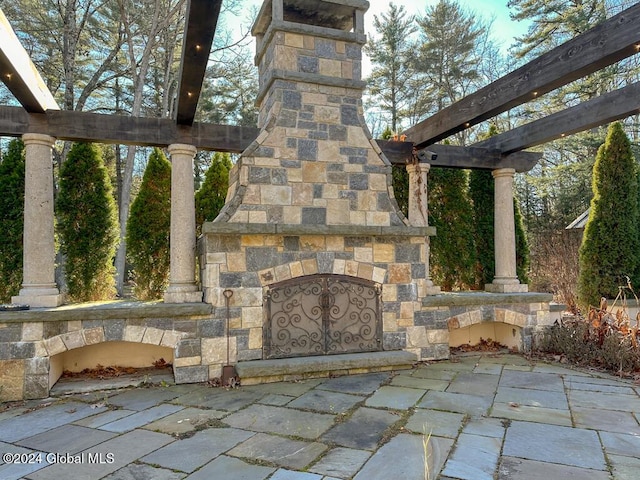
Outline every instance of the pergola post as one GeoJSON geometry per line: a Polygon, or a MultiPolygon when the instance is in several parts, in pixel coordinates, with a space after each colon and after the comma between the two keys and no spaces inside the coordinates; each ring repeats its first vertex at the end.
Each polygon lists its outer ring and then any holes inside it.
{"type": "Polygon", "coordinates": [[[492,171],[495,184],[494,195],[494,238],[495,260],[495,276],[493,282],[485,286],[485,291],[498,293],[523,292],[528,292],[528,285],[520,283],[517,277],[516,262],[515,222],[513,200],[513,183],[515,170],[511,168],[503,168],[492,171]]]}
{"type": "Polygon", "coordinates": [[[171,216],[170,239],[170,283],[164,295],[164,303],[177,303],[202,302],[202,294],[195,281],[195,253],[196,241],[193,160],[197,150],[193,145],[179,144],[173,144],[168,146],[172,166],[171,177],[171,216]]]}
{"type": "MultiPolygon", "coordinates": [[[[427,181],[428,173],[430,169],[430,164],[426,163],[416,163],[406,165],[409,179],[408,218],[412,226],[420,227],[424,227],[428,226],[428,195],[427,181]]],[[[430,275],[430,239],[427,235],[425,239],[425,295],[434,295],[441,292],[440,287],[433,284],[430,275]]]]}
{"type": "Polygon", "coordinates": [[[52,151],[55,139],[48,135],[29,133],[22,136],[25,147],[25,188],[24,211],[23,262],[23,280],[22,287],[17,296],[12,297],[12,303],[29,305],[33,307],[54,307],[62,304],[63,298],[55,282],[54,208],[52,151]]]}

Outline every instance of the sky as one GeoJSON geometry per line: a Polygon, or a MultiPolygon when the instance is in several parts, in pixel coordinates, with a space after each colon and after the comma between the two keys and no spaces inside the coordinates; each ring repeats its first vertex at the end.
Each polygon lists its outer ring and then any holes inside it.
{"type": "MultiPolygon", "coordinates": [[[[526,33],[527,26],[523,23],[511,20],[507,6],[507,0],[458,0],[459,5],[486,20],[494,19],[492,27],[492,36],[500,45],[504,53],[513,42],[514,37],[526,33]]],[[[365,14],[365,30],[368,35],[375,35],[375,30],[373,26],[374,15],[378,16],[387,11],[390,2],[386,0],[369,0],[370,5],[369,9],[365,14]]],[[[423,15],[428,6],[437,4],[439,0],[397,0],[392,3],[404,6],[407,14],[423,15]]],[[[244,0],[245,11],[249,12],[252,7],[259,9],[264,0],[244,0]]],[[[367,60],[363,64],[363,70],[367,69],[367,60]]],[[[233,19],[229,19],[229,23],[233,24],[233,19]]]]}

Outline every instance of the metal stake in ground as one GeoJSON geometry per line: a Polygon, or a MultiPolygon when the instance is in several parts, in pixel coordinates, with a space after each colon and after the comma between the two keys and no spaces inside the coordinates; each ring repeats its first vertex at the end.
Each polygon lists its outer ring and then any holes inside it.
{"type": "Polygon", "coordinates": [[[229,332],[230,326],[230,300],[233,295],[233,290],[227,289],[222,292],[225,298],[227,329],[226,327],[227,343],[227,364],[223,366],[222,375],[222,385],[232,387],[236,386],[238,383],[237,373],[234,366],[230,364],[230,336],[229,332]]]}

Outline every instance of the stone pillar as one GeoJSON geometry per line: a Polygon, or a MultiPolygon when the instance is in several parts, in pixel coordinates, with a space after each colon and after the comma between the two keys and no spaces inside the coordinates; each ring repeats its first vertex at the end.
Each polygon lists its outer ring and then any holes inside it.
{"type": "Polygon", "coordinates": [[[202,294],[195,281],[195,255],[196,239],[193,164],[193,159],[196,153],[196,149],[193,145],[179,144],[171,144],[168,148],[172,163],[171,182],[171,217],[170,240],[170,282],[164,296],[165,303],[177,303],[202,302],[202,294]]]}
{"type": "MultiPolygon", "coordinates": [[[[407,164],[407,169],[409,176],[409,191],[408,218],[412,226],[420,227],[424,227],[428,226],[428,197],[427,178],[430,168],[430,164],[426,163],[407,164]]],[[[430,277],[430,241],[429,237],[425,237],[425,247],[426,251],[425,260],[425,265],[426,275],[425,277],[426,295],[434,295],[440,293],[440,287],[434,285],[430,277]]]]}
{"type": "Polygon", "coordinates": [[[52,149],[56,138],[41,134],[28,133],[22,136],[25,147],[25,190],[23,256],[23,284],[18,296],[12,297],[12,303],[27,304],[33,307],[54,307],[62,304],[63,298],[55,282],[54,210],[52,149]]]}
{"type": "Polygon", "coordinates": [[[518,292],[527,292],[529,287],[525,284],[520,284],[516,272],[516,257],[515,226],[513,200],[513,182],[515,170],[511,168],[503,168],[492,171],[495,183],[494,196],[494,238],[495,260],[495,276],[493,282],[485,286],[486,291],[499,293],[518,292]]]}

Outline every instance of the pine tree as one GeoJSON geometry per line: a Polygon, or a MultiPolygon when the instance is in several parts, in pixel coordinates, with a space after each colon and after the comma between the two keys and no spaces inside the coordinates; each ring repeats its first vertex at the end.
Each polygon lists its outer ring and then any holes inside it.
{"type": "Polygon", "coordinates": [[[128,256],[132,265],[135,284],[134,291],[136,297],[142,300],[161,298],[168,284],[170,261],[169,239],[170,235],[171,189],[171,165],[161,150],[155,148],[149,158],[143,177],[139,192],[131,207],[131,212],[127,222],[127,237],[128,256]]]}
{"type": "Polygon", "coordinates": [[[202,225],[205,221],[211,221],[215,219],[225,203],[229,180],[229,172],[232,167],[230,156],[228,153],[223,153],[217,152],[213,155],[211,164],[205,175],[205,179],[201,187],[195,194],[196,224],[198,233],[200,233],[202,225]]]}
{"type": "Polygon", "coordinates": [[[60,170],[59,193],[56,203],[57,219],[57,228],[61,242],[61,251],[65,257],[65,272],[69,298],[78,301],[91,301],[112,298],[115,293],[113,260],[118,234],[116,209],[108,174],[97,147],[87,143],[74,143],[60,170]]]}
{"type": "Polygon", "coordinates": [[[640,243],[638,232],[639,221],[638,202],[637,166],[632,153],[629,140],[620,123],[616,122],[609,127],[608,134],[605,142],[598,151],[594,167],[592,184],[593,194],[589,215],[579,253],[578,303],[582,306],[597,305],[601,296],[613,298],[617,295],[619,286],[626,285],[626,276],[633,278],[638,268],[638,254],[640,243]]]}
{"type": "Polygon", "coordinates": [[[391,2],[388,12],[382,13],[380,18],[374,15],[374,27],[380,38],[367,43],[365,50],[370,57],[373,65],[372,73],[368,79],[369,91],[376,100],[379,107],[389,114],[391,122],[391,130],[397,132],[402,120],[406,115],[406,110],[415,97],[415,92],[408,87],[413,74],[409,60],[409,55],[413,47],[410,37],[416,30],[413,16],[407,16],[404,6],[397,6],[391,2]]]}
{"type": "Polygon", "coordinates": [[[0,302],[9,302],[12,296],[18,294],[22,280],[23,268],[23,242],[25,174],[24,145],[20,139],[14,139],[9,143],[7,151],[0,166],[0,298],[0,302]]]}

